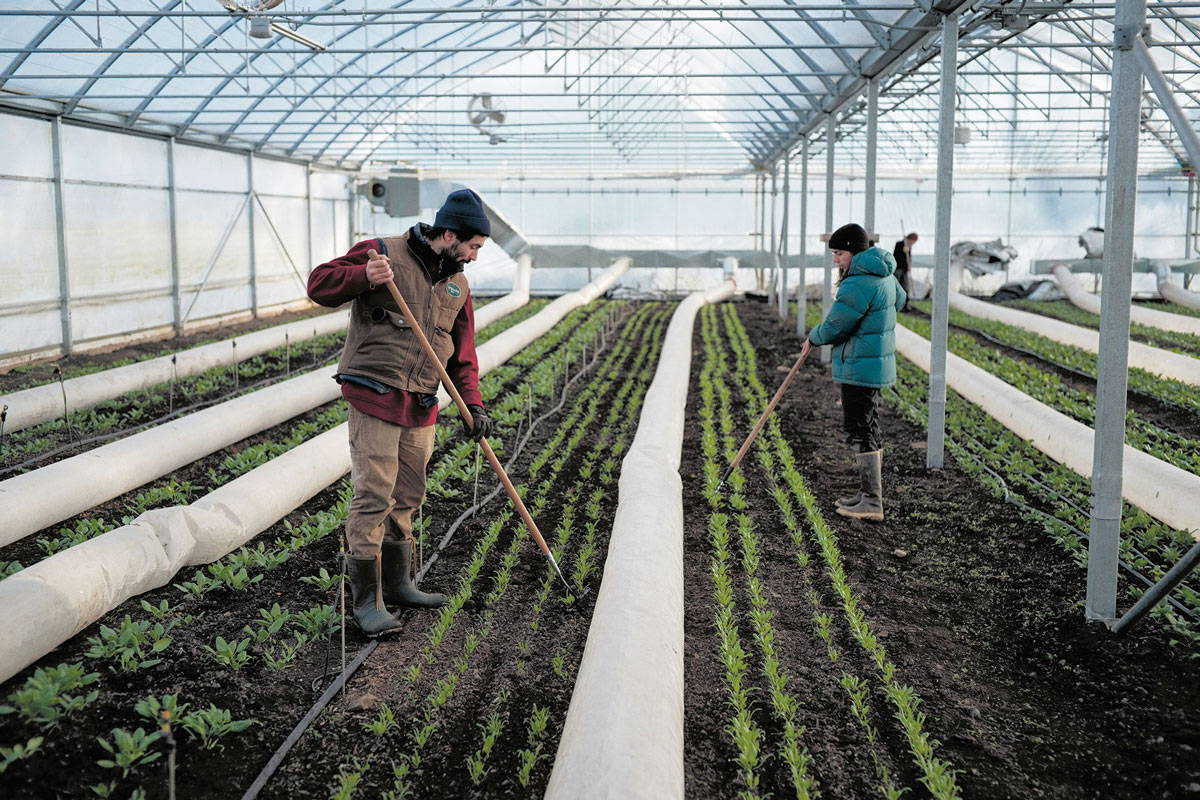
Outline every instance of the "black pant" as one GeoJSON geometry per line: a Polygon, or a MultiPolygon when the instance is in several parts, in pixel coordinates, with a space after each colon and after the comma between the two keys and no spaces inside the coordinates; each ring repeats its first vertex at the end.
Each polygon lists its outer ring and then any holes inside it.
{"type": "Polygon", "coordinates": [[[882,434],[876,411],[876,404],[879,389],[842,383],[841,388],[844,422],[848,444],[857,445],[859,453],[877,451],[882,448],[882,434]]]}

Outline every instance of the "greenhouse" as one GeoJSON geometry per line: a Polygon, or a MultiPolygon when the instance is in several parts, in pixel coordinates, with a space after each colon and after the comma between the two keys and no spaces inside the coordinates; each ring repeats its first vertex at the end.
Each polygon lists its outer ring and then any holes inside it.
{"type": "Polygon", "coordinates": [[[0,785],[10,798],[740,798],[1200,798],[1200,181],[1200,1],[1052,0],[624,0],[5,0],[0,6],[0,533],[0,785]]]}

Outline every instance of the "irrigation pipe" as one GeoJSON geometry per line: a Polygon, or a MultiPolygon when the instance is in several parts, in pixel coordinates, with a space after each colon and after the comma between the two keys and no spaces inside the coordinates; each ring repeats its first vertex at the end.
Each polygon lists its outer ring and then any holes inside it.
{"type": "MultiPolygon", "coordinates": [[[[1039,402],[982,369],[953,354],[947,353],[947,383],[961,395],[1051,458],[1087,478],[1091,478],[1094,438],[1093,429],[1039,402]]],[[[1188,531],[1200,541],[1200,507],[1183,499],[1200,497],[1200,477],[1127,445],[1124,449],[1122,492],[1125,499],[1171,527],[1188,531]]],[[[930,366],[930,342],[901,325],[896,325],[897,351],[928,373],[930,366]]]]}
{"type": "MultiPolygon", "coordinates": [[[[1008,324],[1093,353],[1099,353],[1099,332],[1039,315],[981,301],[953,292],[948,297],[951,306],[969,315],[1008,324]]],[[[1136,342],[1128,342],[1128,365],[1162,377],[1176,380],[1200,387],[1200,359],[1152,347],[1136,342]]]]}
{"type": "Polygon", "coordinates": [[[9,432],[14,432],[123,395],[176,378],[195,375],[215,367],[230,365],[288,344],[344,330],[348,323],[348,311],[342,311],[272,327],[234,338],[192,348],[168,355],[70,379],[22,390],[0,398],[0,403],[10,406],[9,432]]]}
{"type": "Polygon", "coordinates": [[[617,507],[602,579],[585,648],[545,797],[551,800],[611,797],[664,799],[684,797],[683,740],[684,628],[682,483],[679,473],[691,361],[691,341],[695,315],[703,305],[728,299],[735,289],[731,281],[715,289],[691,294],[677,308],[668,327],[655,376],[645,396],[636,435],[622,463],[617,507]]]}
{"type": "MultiPolygon", "coordinates": [[[[1130,312],[1130,320],[1138,324],[1163,330],[1200,336],[1200,318],[1149,309],[1131,305],[1130,312]]],[[[1076,277],[1065,264],[1055,264],[1052,268],[1052,272],[1060,287],[1073,305],[1098,316],[1101,312],[1101,298],[1085,290],[1076,277]]],[[[1161,293],[1164,282],[1161,273],[1158,278],[1161,293]]]]}
{"type": "MultiPolygon", "coordinates": [[[[345,423],[310,440],[188,505],[151,510],[125,525],[49,557],[0,581],[0,643],[0,682],[5,681],[131,597],[167,584],[183,566],[209,563],[242,546],[347,473],[350,455],[346,445],[347,427],[345,423]]],[[[479,347],[481,376],[498,364],[494,343],[504,337],[504,349],[515,348],[513,331],[528,331],[527,343],[541,335],[579,303],[559,303],[560,299],[479,347]]],[[[627,259],[606,271],[580,292],[594,298],[600,285],[611,286],[628,267],[627,259]]]]}

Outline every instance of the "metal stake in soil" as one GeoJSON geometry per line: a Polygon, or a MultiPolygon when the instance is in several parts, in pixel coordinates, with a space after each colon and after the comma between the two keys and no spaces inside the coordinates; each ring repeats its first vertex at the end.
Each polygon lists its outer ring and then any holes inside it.
{"type": "Polygon", "coordinates": [[[290,340],[289,333],[285,330],[285,375],[290,376],[290,340]]]}
{"type": "Polygon", "coordinates": [[[4,429],[9,407],[6,403],[1,410],[0,408],[0,454],[3,454],[3,445],[4,429]]]}
{"type": "MultiPolygon", "coordinates": [[[[473,505],[477,507],[478,503],[479,484],[481,461],[481,450],[477,444],[475,455],[474,484],[473,501],[473,505]]],[[[472,513],[472,518],[474,518],[477,512],[477,510],[472,513]]]]}
{"type": "MultiPolygon", "coordinates": [[[[466,425],[473,429],[473,416],[446,371],[445,367],[433,349],[408,305],[393,282],[390,280],[385,284],[397,307],[408,323],[420,346],[437,369],[440,380],[454,401],[466,425]]],[[[491,467],[497,474],[524,524],[550,562],[555,572],[570,593],[570,588],[545,540],[508,475],[485,437],[480,437],[478,442],[491,467]]],[[[368,252],[369,259],[379,257],[373,249],[368,252]]],[[[564,398],[568,386],[564,383],[564,398]]]]}
{"type": "MultiPolygon", "coordinates": [[[[339,600],[341,612],[340,641],[342,674],[344,675],[346,670],[346,645],[345,641],[346,621],[345,594],[345,582],[347,558],[345,548],[345,540],[344,535],[339,538],[339,558],[340,564],[339,587],[339,600]]],[[[343,703],[345,700],[346,686],[343,680],[342,687],[343,703]]]]}
{"type": "Polygon", "coordinates": [[[69,442],[75,438],[70,423],[67,396],[63,374],[60,366],[56,364],[53,368],[53,372],[57,376],[63,400],[63,410],[64,408],[63,418],[67,431],[69,442]]]}
{"type": "Polygon", "coordinates": [[[234,387],[236,391],[239,387],[239,374],[236,350],[237,345],[236,340],[231,340],[233,361],[232,365],[233,369],[234,387]]]}
{"type": "Polygon", "coordinates": [[[719,491],[724,483],[741,462],[750,447],[757,437],[768,418],[794,379],[811,349],[803,350],[754,427],[739,450],[717,485],[719,491]]]}
{"type": "Polygon", "coordinates": [[[173,413],[173,406],[174,388],[177,377],[177,354],[172,354],[171,360],[172,370],[172,375],[169,384],[169,413],[173,413]]]}

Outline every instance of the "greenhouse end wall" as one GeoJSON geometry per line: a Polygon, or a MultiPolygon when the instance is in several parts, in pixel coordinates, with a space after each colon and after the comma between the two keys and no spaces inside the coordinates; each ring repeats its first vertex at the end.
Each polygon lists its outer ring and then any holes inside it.
{"type": "Polygon", "coordinates": [[[6,256],[0,260],[0,278],[5,288],[0,305],[0,366],[205,327],[220,321],[266,315],[308,305],[304,286],[315,251],[345,251],[350,243],[350,188],[347,174],[312,170],[305,164],[147,136],[0,111],[0,140],[22,144],[0,150],[0,237],[6,256]]]}

